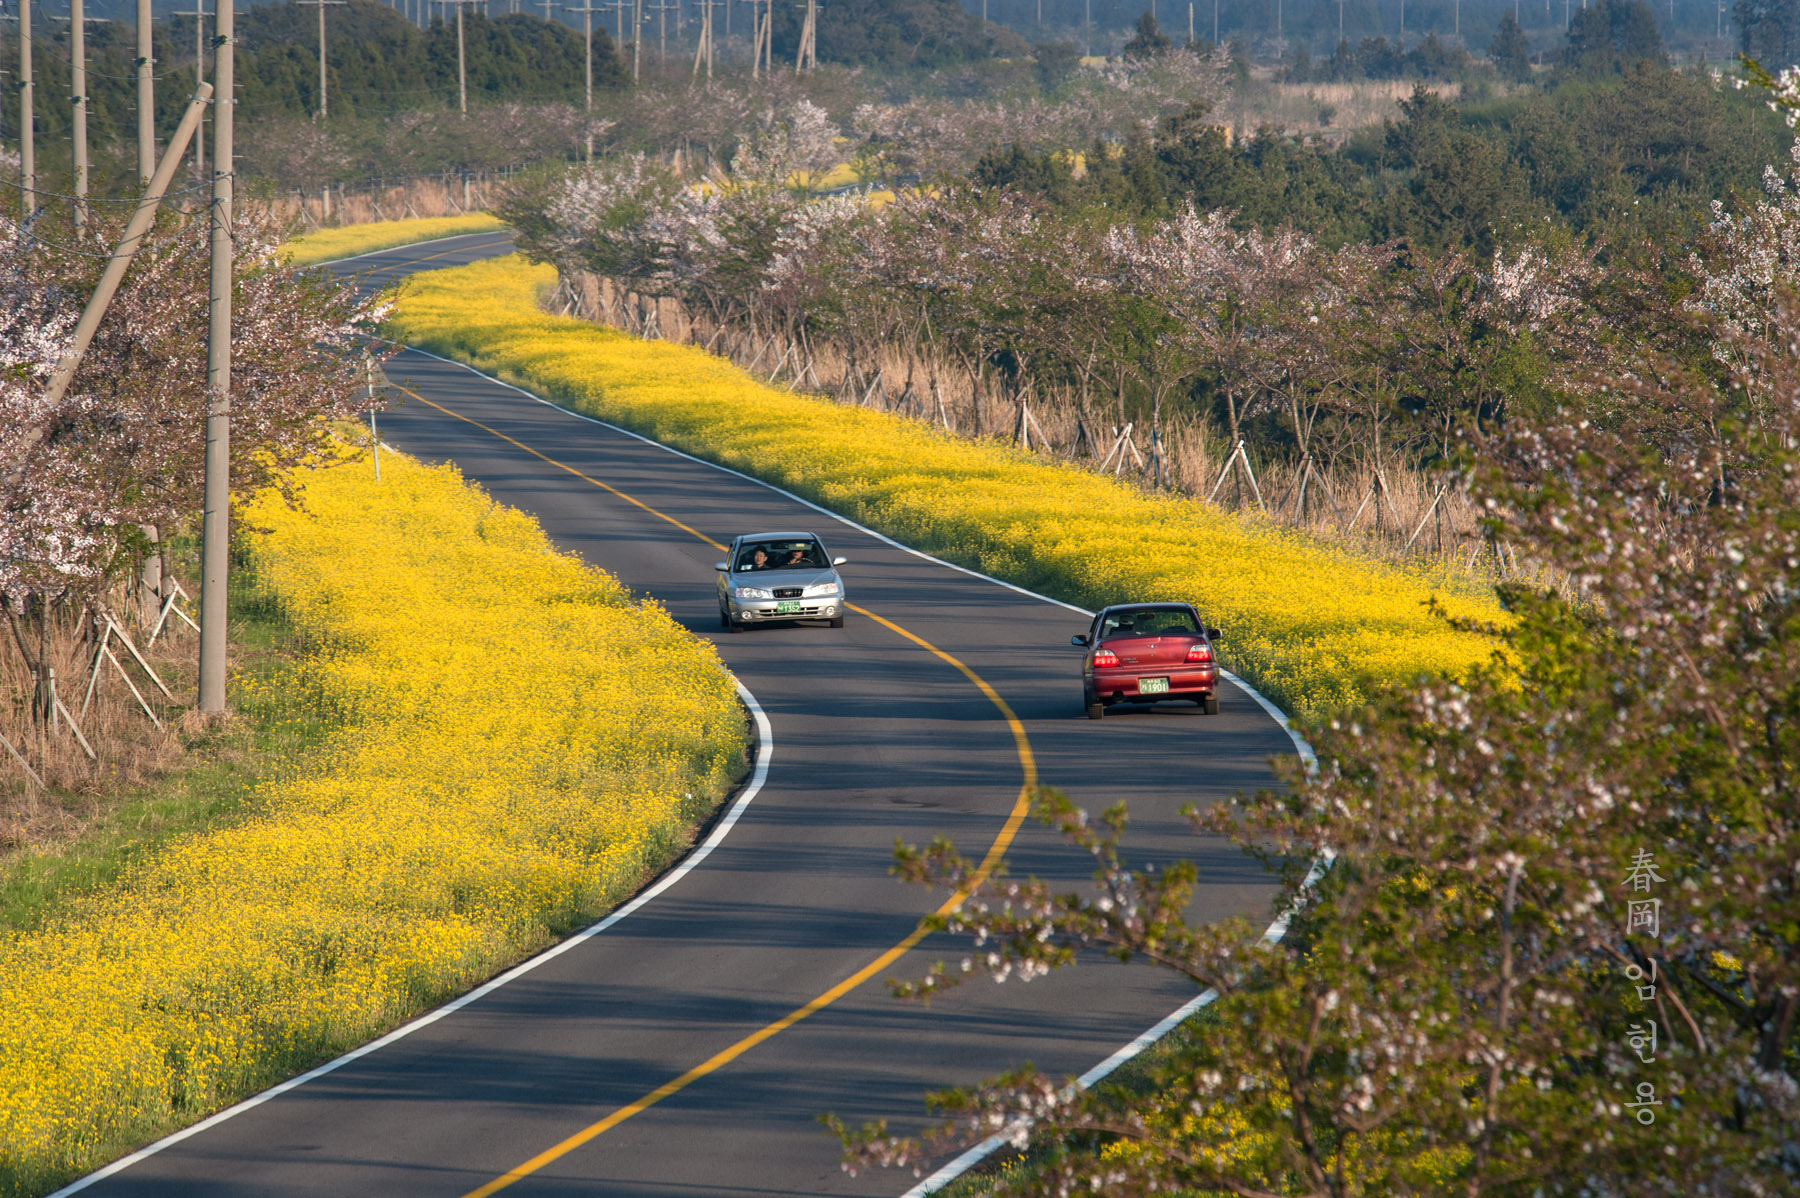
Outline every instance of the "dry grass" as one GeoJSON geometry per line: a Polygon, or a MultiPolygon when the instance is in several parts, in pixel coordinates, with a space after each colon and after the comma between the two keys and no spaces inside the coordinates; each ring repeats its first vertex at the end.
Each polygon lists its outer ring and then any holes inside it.
{"type": "Polygon", "coordinates": [[[328,194],[291,192],[275,197],[274,207],[305,230],[387,221],[466,215],[485,211],[501,178],[488,172],[463,176],[415,178],[377,186],[328,188],[328,194]]]}
{"type": "Polygon", "coordinates": [[[185,624],[171,617],[176,626],[149,645],[147,627],[137,619],[124,619],[125,630],[175,697],[167,700],[115,639],[108,642],[163,727],[159,729],[134,699],[112,662],[103,659],[91,703],[86,701],[96,651],[92,620],[86,612],[53,609],[46,631],[38,619],[21,626],[34,655],[46,649],[57,693],[95,754],[91,759],[60,712],[54,726],[33,717],[34,679],[12,635],[0,657],[0,733],[26,756],[46,787],[39,789],[9,755],[0,764],[0,858],[20,848],[40,849],[77,838],[105,807],[107,798],[154,781],[183,760],[179,729],[183,711],[190,706],[195,674],[195,637],[185,624]]]}

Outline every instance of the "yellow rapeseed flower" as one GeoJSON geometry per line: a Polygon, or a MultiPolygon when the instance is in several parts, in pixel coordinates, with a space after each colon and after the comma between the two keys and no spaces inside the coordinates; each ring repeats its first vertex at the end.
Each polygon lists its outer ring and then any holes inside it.
{"type": "Polygon", "coordinates": [[[710,644],[685,632],[653,601],[633,599],[615,579],[553,549],[532,518],[493,503],[454,472],[390,455],[378,485],[365,460],[306,473],[300,512],[267,497],[245,511],[257,573],[312,647],[282,695],[255,698],[341,727],[300,774],[267,784],[250,819],[176,842],[39,929],[0,936],[0,1194],[32,1192],[359,1042],[539,948],[626,894],[682,846],[691,823],[722,795],[741,766],[744,730],[732,683],[710,644]]]}

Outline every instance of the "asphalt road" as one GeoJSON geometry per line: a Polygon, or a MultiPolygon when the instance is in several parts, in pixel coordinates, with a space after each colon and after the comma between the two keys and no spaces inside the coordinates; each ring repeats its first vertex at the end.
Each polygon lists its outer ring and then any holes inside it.
{"type": "MultiPolygon", "coordinates": [[[[1083,615],[899,549],[780,493],[533,400],[458,366],[410,351],[390,363],[389,377],[466,421],[413,398],[381,415],[383,440],[427,461],[452,461],[499,500],[533,512],[556,542],[660,601],[693,632],[716,639],[725,662],[767,712],[773,736],[766,783],[713,854],[635,914],[480,999],[395,1042],[169,1146],[90,1186],[89,1193],[121,1196],[306,1195],[461,1196],[478,1189],[829,991],[905,938],[942,898],[889,876],[893,845],[947,835],[976,856],[999,834],[1021,790],[1021,758],[1002,712],[954,665],[864,614],[845,626],[771,626],[723,636],[717,622],[711,545],[570,471],[579,471],[720,542],[743,530],[813,528],[840,555],[851,600],[963,661],[1018,713],[1043,780],[1093,810],[1126,799],[1134,816],[1127,846],[1135,861],[1199,861],[1198,918],[1240,914],[1267,923],[1273,883],[1228,845],[1194,836],[1178,811],[1271,783],[1270,756],[1292,751],[1286,733],[1241,692],[1227,686],[1218,717],[1181,704],[1087,721],[1080,706],[1079,655],[1068,636],[1087,627],[1083,615]]],[[[933,937],[839,999],[518,1180],[507,1195],[900,1195],[916,1183],[909,1173],[845,1174],[819,1113],[921,1128],[927,1090],[972,1082],[1028,1060],[1055,1074],[1080,1074],[1193,996],[1187,983],[1146,967],[1091,960],[1031,984],[974,982],[924,1008],[893,1000],[882,979],[917,976],[964,945],[933,937]]],[[[353,264],[382,277],[498,253],[505,239],[489,233],[367,256],[353,264]]],[[[1090,863],[1028,820],[1008,853],[1013,870],[1080,884],[1090,863]]]]}

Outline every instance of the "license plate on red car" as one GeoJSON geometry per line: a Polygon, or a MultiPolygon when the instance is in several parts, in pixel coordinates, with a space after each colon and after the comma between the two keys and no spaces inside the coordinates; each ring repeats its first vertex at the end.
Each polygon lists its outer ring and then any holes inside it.
{"type": "Polygon", "coordinates": [[[1165,677],[1143,677],[1138,680],[1138,691],[1142,694],[1152,694],[1167,693],[1169,689],[1169,679],[1165,677]]]}
{"type": "MultiPolygon", "coordinates": [[[[781,601],[776,604],[776,614],[796,614],[802,610],[802,603],[798,601],[781,601]]],[[[1164,680],[1164,689],[1166,689],[1166,680],[1164,680]]]]}

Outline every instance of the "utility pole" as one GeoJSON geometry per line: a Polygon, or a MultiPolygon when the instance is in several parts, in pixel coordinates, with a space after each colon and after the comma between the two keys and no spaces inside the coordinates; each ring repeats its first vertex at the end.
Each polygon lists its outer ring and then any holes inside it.
{"type": "MultiPolygon", "coordinates": [[[[207,15],[203,0],[197,0],[195,10],[180,11],[170,14],[174,16],[190,16],[195,18],[195,53],[194,64],[196,89],[204,79],[204,21],[207,15]]],[[[205,156],[204,147],[205,139],[203,134],[193,138],[195,176],[203,176],[205,156]]]]}
{"type": "Polygon", "coordinates": [[[458,64],[459,102],[459,113],[467,114],[466,96],[466,56],[463,9],[466,4],[481,3],[485,4],[485,0],[439,0],[446,6],[455,6],[458,64]]]}
{"type": "Polygon", "coordinates": [[[21,0],[19,23],[20,60],[19,83],[21,126],[21,220],[28,220],[35,210],[35,110],[32,65],[31,0],[21,0]]]}
{"type": "Polygon", "coordinates": [[[816,55],[816,42],[818,6],[817,0],[806,0],[803,23],[796,60],[796,72],[815,69],[817,64],[816,55]]]}
{"type": "Polygon", "coordinates": [[[633,0],[632,72],[634,84],[639,81],[641,65],[641,48],[645,18],[643,12],[643,0],[633,0]]]}
{"type": "Polygon", "coordinates": [[[85,232],[87,217],[88,171],[85,42],[85,18],[82,0],[70,0],[71,42],[71,96],[73,123],[72,137],[74,200],[73,217],[75,231],[78,237],[85,232]]]}
{"type": "MultiPolygon", "coordinates": [[[[680,6],[677,0],[663,0],[648,7],[656,11],[659,28],[659,64],[666,64],[667,54],[667,15],[671,10],[679,14],[680,6]]],[[[677,26],[679,32],[679,15],[677,15],[677,26]]]]}
{"type": "Polygon", "coordinates": [[[229,473],[233,256],[232,211],[234,192],[234,0],[217,0],[214,43],[214,147],[210,239],[211,257],[207,384],[209,397],[206,434],[202,546],[202,582],[198,709],[203,714],[222,714],[226,706],[230,478],[229,473]]]}
{"type": "Polygon", "coordinates": [[[697,44],[697,50],[692,75],[697,78],[703,62],[708,80],[712,79],[714,62],[714,10],[717,0],[698,0],[701,13],[701,26],[697,44]]]}
{"type": "Polygon", "coordinates": [[[155,173],[154,94],[152,21],[150,0],[136,0],[136,27],[138,54],[136,61],[137,75],[137,109],[139,178],[141,184],[146,181],[155,173]]]}
{"type": "Polygon", "coordinates": [[[592,118],[593,72],[592,15],[596,12],[605,10],[590,3],[580,7],[564,6],[569,12],[578,12],[583,14],[585,46],[585,109],[584,132],[586,160],[591,163],[593,158],[592,118]]]}
{"type": "Polygon", "coordinates": [[[315,6],[318,11],[318,59],[319,81],[319,106],[314,119],[328,118],[327,63],[327,51],[325,11],[327,6],[347,4],[347,0],[296,0],[296,4],[315,6]]]}

